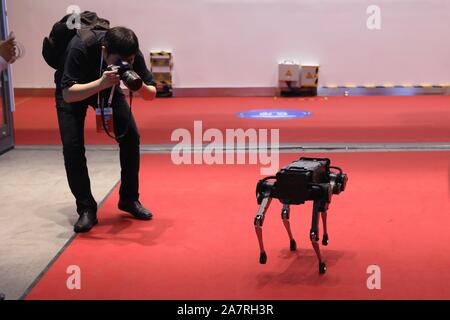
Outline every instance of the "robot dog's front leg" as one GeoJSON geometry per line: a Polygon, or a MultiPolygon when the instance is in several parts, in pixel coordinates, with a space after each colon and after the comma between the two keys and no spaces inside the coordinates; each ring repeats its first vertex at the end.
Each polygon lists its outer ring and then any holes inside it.
{"type": "Polygon", "coordinates": [[[297,248],[296,242],[292,234],[291,228],[290,225],[290,219],[289,221],[290,215],[290,206],[287,204],[283,204],[282,215],[282,219],[290,240],[290,249],[291,251],[295,251],[297,248]]]}
{"type": "Polygon", "coordinates": [[[311,242],[319,261],[319,273],[323,275],[326,271],[326,266],[322,259],[322,258],[319,246],[319,220],[320,214],[319,216],[319,211],[321,204],[320,200],[314,200],[313,208],[312,221],[311,229],[310,234],[310,238],[311,242]]]}
{"type": "Polygon", "coordinates": [[[266,194],[262,200],[260,207],[257,213],[254,221],[255,229],[259,244],[260,250],[260,261],[259,259],[260,264],[265,264],[267,260],[267,256],[264,248],[262,231],[262,227],[264,222],[265,214],[270,204],[272,199],[269,194],[266,194]]]}

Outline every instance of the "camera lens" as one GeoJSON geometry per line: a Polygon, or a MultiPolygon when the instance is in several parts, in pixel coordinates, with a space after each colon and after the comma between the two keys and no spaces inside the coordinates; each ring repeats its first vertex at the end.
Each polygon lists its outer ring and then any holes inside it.
{"type": "Polygon", "coordinates": [[[132,91],[137,91],[142,88],[143,83],[142,79],[133,71],[127,71],[122,74],[121,79],[124,83],[126,87],[132,91]]]}

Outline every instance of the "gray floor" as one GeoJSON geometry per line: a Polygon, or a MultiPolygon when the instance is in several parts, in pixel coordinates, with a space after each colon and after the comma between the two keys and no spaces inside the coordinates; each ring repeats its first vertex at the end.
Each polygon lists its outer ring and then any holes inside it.
{"type": "MultiPolygon", "coordinates": [[[[65,174],[61,150],[27,150],[21,149],[12,151],[0,156],[0,226],[0,291],[5,294],[7,299],[19,299],[73,235],[72,226],[77,219],[74,200],[68,186],[65,174]]],[[[92,187],[95,198],[100,203],[119,180],[120,176],[119,160],[117,151],[96,151],[87,152],[92,187]]]]}
{"type": "MultiPolygon", "coordinates": [[[[77,219],[74,201],[67,184],[60,146],[22,146],[1,156],[0,158],[0,291],[6,294],[7,299],[19,299],[36,281],[50,263],[73,237],[72,225],[77,219]]],[[[99,205],[119,181],[120,171],[118,152],[116,146],[87,146],[87,154],[93,191],[99,205]]],[[[280,152],[375,152],[398,151],[437,151],[450,150],[450,143],[424,143],[418,144],[374,143],[356,144],[344,143],[330,144],[311,143],[307,144],[280,144],[280,152]]],[[[142,153],[169,153],[172,146],[168,145],[141,146],[142,153]]]]}

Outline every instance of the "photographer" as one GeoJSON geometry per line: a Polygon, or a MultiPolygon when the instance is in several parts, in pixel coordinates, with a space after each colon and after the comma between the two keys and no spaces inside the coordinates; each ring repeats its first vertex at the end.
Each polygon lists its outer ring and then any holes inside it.
{"type": "Polygon", "coordinates": [[[139,183],[138,179],[140,159],[140,138],[137,127],[124,94],[120,88],[120,77],[117,71],[107,71],[108,66],[117,65],[123,61],[129,63],[137,74],[143,81],[143,85],[137,92],[146,100],[154,100],[156,93],[152,76],[146,66],[144,57],[139,49],[138,39],[133,31],[124,27],[116,27],[108,30],[91,30],[89,38],[83,38],[81,34],[77,34],[71,41],[67,49],[64,70],[57,71],[55,75],[56,91],[56,103],[66,171],[70,188],[76,199],[77,210],[79,218],[74,227],[75,232],[87,232],[98,223],[97,216],[97,204],[92,194],[86,161],[84,141],[84,123],[88,106],[99,107],[106,104],[112,90],[114,90],[111,106],[113,110],[114,131],[120,148],[121,180],[119,209],[129,213],[139,220],[152,220],[152,213],[139,203],[139,183]]]}

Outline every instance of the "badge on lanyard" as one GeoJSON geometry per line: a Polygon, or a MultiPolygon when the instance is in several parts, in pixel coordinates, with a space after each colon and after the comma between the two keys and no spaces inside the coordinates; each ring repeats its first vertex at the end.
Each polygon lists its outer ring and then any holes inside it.
{"type": "Polygon", "coordinates": [[[114,132],[113,111],[114,110],[110,107],[102,108],[99,107],[95,109],[96,117],[96,122],[97,132],[100,133],[104,133],[105,129],[109,132],[114,132]]]}

